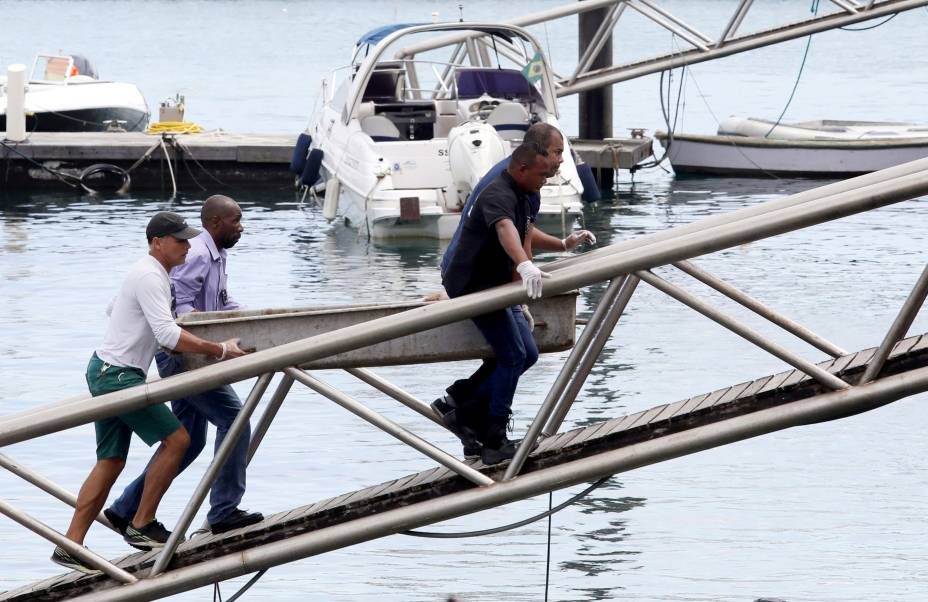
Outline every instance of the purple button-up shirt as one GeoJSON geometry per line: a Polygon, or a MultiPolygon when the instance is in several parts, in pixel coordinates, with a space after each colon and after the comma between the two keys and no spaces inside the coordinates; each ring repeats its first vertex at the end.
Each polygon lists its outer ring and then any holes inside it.
{"type": "Polygon", "coordinates": [[[222,311],[236,309],[242,307],[226,293],[227,282],[226,265],[227,253],[225,249],[219,250],[208,231],[204,231],[190,241],[191,246],[184,264],[176,267],[171,271],[171,279],[175,289],[176,299],[176,310],[179,315],[195,310],[200,311],[222,311]]]}

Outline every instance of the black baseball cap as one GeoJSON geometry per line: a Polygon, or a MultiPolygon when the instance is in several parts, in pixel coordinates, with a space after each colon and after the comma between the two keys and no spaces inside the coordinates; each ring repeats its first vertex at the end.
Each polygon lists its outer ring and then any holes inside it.
{"type": "Polygon", "coordinates": [[[159,238],[169,235],[181,240],[187,240],[195,237],[200,234],[200,230],[190,227],[186,222],[179,214],[171,212],[159,212],[152,217],[147,226],[146,231],[146,236],[149,241],[154,238],[159,238]]]}

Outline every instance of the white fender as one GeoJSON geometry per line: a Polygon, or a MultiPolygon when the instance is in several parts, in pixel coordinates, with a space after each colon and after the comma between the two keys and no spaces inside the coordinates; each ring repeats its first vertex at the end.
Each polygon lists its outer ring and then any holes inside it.
{"type": "Polygon", "coordinates": [[[340,191],[340,184],[338,178],[332,177],[326,182],[325,189],[325,194],[323,206],[323,216],[329,221],[334,220],[337,214],[338,202],[340,191]]]}

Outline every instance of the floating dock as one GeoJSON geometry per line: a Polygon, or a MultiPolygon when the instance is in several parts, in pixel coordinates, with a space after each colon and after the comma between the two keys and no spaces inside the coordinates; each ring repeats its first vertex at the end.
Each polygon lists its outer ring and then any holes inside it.
{"type": "MultiPolygon", "coordinates": [[[[36,132],[20,143],[5,141],[0,146],[0,188],[24,190],[68,187],[52,171],[64,173],[76,178],[92,164],[107,163],[130,171],[132,189],[172,189],[171,177],[175,177],[178,191],[218,190],[231,186],[242,188],[292,187],[293,179],[289,166],[297,134],[237,134],[218,131],[192,134],[148,134],[140,132],[36,132]]],[[[603,141],[583,140],[572,141],[577,152],[585,162],[598,169],[629,169],[651,154],[651,138],[643,137],[603,141]]]]}

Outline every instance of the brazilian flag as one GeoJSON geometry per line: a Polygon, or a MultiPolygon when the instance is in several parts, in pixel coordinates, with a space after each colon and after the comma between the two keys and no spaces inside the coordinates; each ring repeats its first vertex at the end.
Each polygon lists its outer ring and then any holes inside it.
{"type": "Polygon", "coordinates": [[[522,74],[530,83],[534,84],[542,78],[544,68],[544,64],[540,53],[536,52],[532,59],[526,65],[522,70],[522,74]]]}

